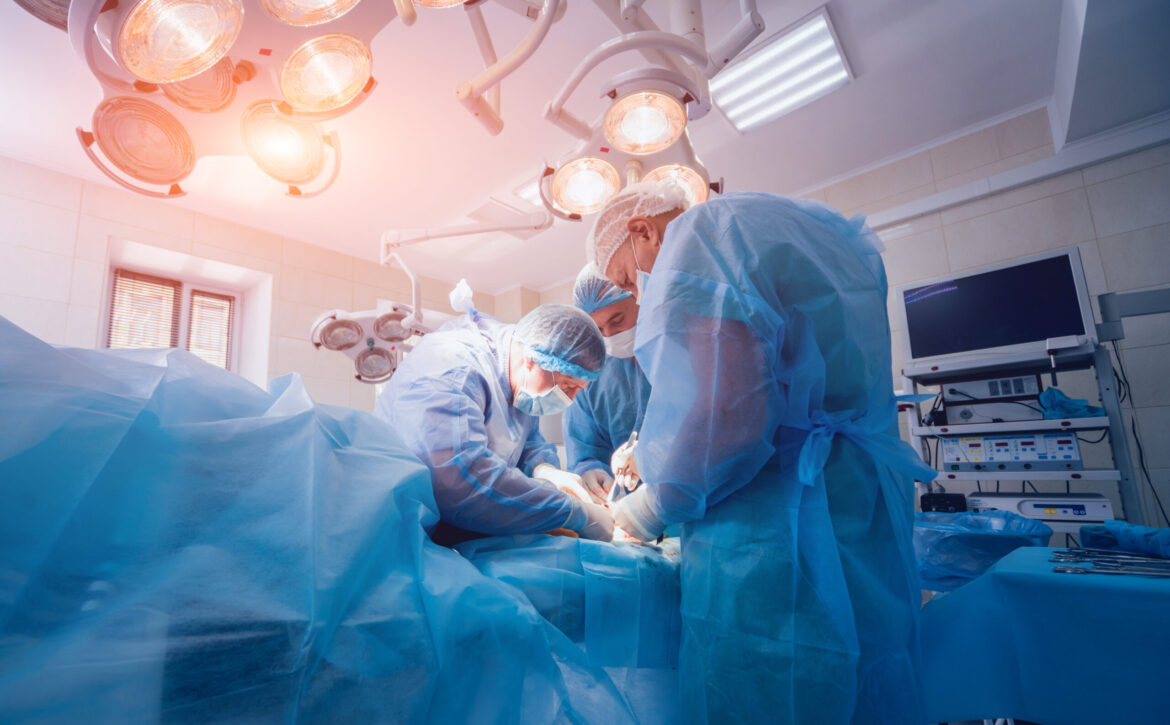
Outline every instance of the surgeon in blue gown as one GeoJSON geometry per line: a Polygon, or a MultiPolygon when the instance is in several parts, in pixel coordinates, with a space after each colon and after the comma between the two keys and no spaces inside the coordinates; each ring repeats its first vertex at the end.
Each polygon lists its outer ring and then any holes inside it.
{"type": "Polygon", "coordinates": [[[573,301],[575,306],[589,315],[597,325],[604,338],[607,356],[599,378],[579,394],[563,416],[563,436],[569,470],[581,476],[588,491],[596,497],[605,497],[613,483],[610,468],[611,455],[640,426],[650,391],[649,385],[634,357],[634,340],[638,306],[633,294],[617,287],[590,262],[581,270],[574,284],[573,301]]]}
{"type": "Polygon", "coordinates": [[[441,521],[431,537],[449,546],[478,536],[534,533],[565,529],[585,538],[611,540],[613,522],[605,508],[590,501],[577,475],[560,469],[555,447],[540,435],[537,417],[562,412],[579,392],[597,378],[606,357],[601,334],[588,316],[568,305],[541,305],[512,326],[473,309],[425,337],[399,367],[376,404],[375,415],[388,422],[410,450],[430,469],[441,521]]]}
{"type": "Polygon", "coordinates": [[[912,478],[928,473],[918,457],[897,436],[881,243],[859,217],[849,221],[822,204],[757,193],[730,193],[687,210],[682,190],[669,183],[631,185],[606,203],[589,238],[589,256],[619,287],[636,293],[641,303],[635,348],[652,390],[630,465],[646,483],[614,506],[615,524],[645,541],[670,524],[683,523],[681,687],[684,713],[693,722],[842,723],[922,723],[916,624],[919,597],[912,556],[912,478]]]}

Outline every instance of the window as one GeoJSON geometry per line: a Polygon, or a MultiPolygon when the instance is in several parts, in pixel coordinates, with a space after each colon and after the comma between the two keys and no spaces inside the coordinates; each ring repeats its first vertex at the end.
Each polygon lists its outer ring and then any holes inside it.
{"type": "Polygon", "coordinates": [[[114,269],[107,341],[108,348],[161,348],[181,346],[207,362],[226,369],[232,369],[233,338],[238,301],[234,294],[196,288],[181,281],[139,273],[125,269],[114,269]]]}

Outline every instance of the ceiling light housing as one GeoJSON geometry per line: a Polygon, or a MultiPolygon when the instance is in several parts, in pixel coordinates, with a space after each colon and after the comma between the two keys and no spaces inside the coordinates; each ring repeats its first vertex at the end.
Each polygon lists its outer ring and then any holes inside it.
{"type": "Polygon", "coordinates": [[[840,44],[826,7],[822,7],[768,39],[747,55],[725,68],[710,81],[712,100],[738,131],[744,132],[768,123],[850,83],[853,75],[840,44]]]}
{"type": "Polygon", "coordinates": [[[581,156],[564,164],[557,169],[551,180],[551,193],[557,207],[571,214],[586,215],[600,210],[607,200],[622,187],[621,177],[616,167],[610,162],[596,156],[581,156]]]}
{"type": "Polygon", "coordinates": [[[260,0],[260,4],[269,15],[282,23],[299,27],[306,27],[326,23],[341,17],[350,11],[358,4],[359,0],[260,0]]]}
{"type": "Polygon", "coordinates": [[[368,46],[358,38],[345,33],[332,33],[311,38],[296,48],[283,64],[280,73],[280,87],[285,100],[295,109],[312,113],[323,113],[341,108],[352,102],[370,82],[372,77],[372,56],[368,46]]]}
{"type": "Polygon", "coordinates": [[[226,55],[240,34],[244,18],[243,0],[137,0],[123,17],[114,40],[115,56],[127,70],[139,79],[151,83],[167,83],[190,78],[210,68],[226,55]]]}

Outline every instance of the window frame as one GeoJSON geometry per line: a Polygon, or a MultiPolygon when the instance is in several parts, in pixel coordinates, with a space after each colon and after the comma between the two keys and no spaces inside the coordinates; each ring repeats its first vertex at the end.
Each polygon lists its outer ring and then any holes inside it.
{"type": "Polygon", "coordinates": [[[229,328],[227,370],[235,373],[239,370],[240,330],[245,295],[240,291],[207,283],[202,279],[185,278],[180,275],[169,276],[156,270],[145,270],[135,265],[111,264],[109,268],[109,283],[106,287],[106,299],[103,309],[103,322],[105,329],[102,339],[105,348],[110,348],[110,331],[114,301],[114,289],[119,273],[163,284],[177,283],[179,287],[178,323],[175,327],[177,343],[174,348],[189,351],[190,337],[191,300],[193,292],[232,299],[231,321],[229,328]]]}

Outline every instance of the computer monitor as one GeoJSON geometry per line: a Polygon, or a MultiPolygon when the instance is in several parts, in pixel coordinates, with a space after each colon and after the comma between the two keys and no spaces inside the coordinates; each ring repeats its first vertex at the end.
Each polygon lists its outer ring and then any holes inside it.
{"type": "Polygon", "coordinates": [[[908,362],[938,361],[999,353],[1045,357],[1049,340],[1075,338],[1080,345],[1096,343],[1095,327],[1078,249],[1074,247],[929,282],[904,286],[896,291],[900,304],[908,362]]]}

